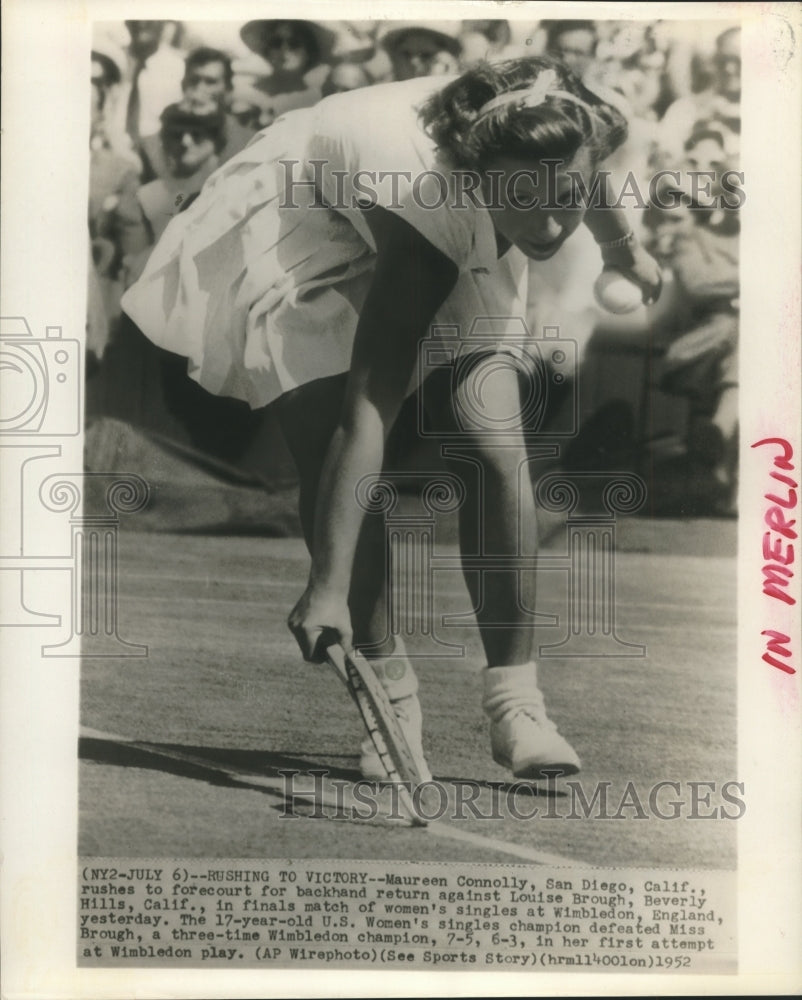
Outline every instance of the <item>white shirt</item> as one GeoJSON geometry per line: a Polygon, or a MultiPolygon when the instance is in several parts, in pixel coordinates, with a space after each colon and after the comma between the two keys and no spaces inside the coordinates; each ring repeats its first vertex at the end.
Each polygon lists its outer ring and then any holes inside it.
{"type": "MultiPolygon", "coordinates": [[[[139,137],[157,134],[160,129],[160,114],[170,104],[178,102],[183,98],[181,84],[185,71],[184,58],[171,46],[163,46],[146,59],[137,81],[140,101],[139,122],[139,137]]],[[[121,131],[125,131],[127,112],[136,65],[135,61],[130,59],[129,78],[120,85],[120,90],[115,109],[115,126],[121,131]]]]}

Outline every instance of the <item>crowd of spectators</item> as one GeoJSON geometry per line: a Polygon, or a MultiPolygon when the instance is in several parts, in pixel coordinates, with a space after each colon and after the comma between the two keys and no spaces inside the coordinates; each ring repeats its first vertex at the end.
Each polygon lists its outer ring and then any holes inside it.
{"type": "MultiPolygon", "coordinates": [[[[590,86],[618,102],[630,121],[630,136],[614,164],[644,182],[659,169],[714,172],[714,189],[724,171],[737,168],[740,127],[740,30],[706,22],[568,20],[531,22],[498,20],[447,22],[257,20],[240,25],[184,24],[172,21],[130,21],[96,26],[92,53],[89,218],[91,256],[87,343],[89,352],[99,359],[115,333],[121,293],[141,272],[149,252],[175,213],[198,193],[208,175],[284,112],[312,105],[328,95],[391,80],[453,74],[478,61],[547,54],[564,62],[590,86]]],[[[680,291],[670,309],[662,388],[685,396],[692,402],[687,444],[721,487],[719,500],[725,506],[733,504],[737,423],[738,212],[701,204],[698,184],[689,186],[682,173],[673,193],[678,210],[667,211],[650,204],[634,223],[680,291]]],[[[538,323],[577,307],[576,289],[568,285],[577,269],[560,262],[541,270],[532,301],[538,323]]],[[[594,307],[585,281],[585,322],[594,323],[594,307]]],[[[585,253],[579,240],[571,253],[585,253]]]]}

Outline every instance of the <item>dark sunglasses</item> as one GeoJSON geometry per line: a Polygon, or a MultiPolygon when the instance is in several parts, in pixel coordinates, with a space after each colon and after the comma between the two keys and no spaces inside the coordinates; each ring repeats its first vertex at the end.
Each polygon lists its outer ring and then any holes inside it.
{"type": "Polygon", "coordinates": [[[170,128],[163,132],[164,138],[174,141],[181,141],[186,134],[189,134],[194,143],[198,143],[205,140],[213,140],[215,136],[213,133],[207,130],[186,128],[181,129],[177,128],[170,128]]]}
{"type": "Polygon", "coordinates": [[[285,46],[296,49],[307,47],[304,39],[296,35],[288,34],[273,34],[266,41],[266,49],[271,50],[279,49],[285,46]]]}

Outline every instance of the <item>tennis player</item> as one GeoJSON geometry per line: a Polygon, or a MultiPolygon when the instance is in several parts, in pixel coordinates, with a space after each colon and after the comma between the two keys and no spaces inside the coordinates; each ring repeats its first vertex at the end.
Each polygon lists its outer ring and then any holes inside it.
{"type": "MultiPolygon", "coordinates": [[[[196,201],[169,224],[144,273],[122,300],[126,311],[152,341],[189,359],[189,374],[210,392],[246,400],[252,407],[274,406],[299,470],[301,517],[312,560],[308,584],[288,619],[305,659],[321,663],[328,641],[364,649],[385,686],[423,775],[427,775],[417,681],[402,644],[389,634],[384,528],[355,501],[355,484],[382,469],[386,440],[406,396],[418,387],[418,347],[434,322],[467,331],[478,316],[524,317],[528,263],[551,258],[584,222],[600,246],[600,263],[618,267],[640,286],[645,302],[659,295],[659,268],[637,241],[621,211],[585,207],[575,198],[577,176],[590,192],[601,163],[626,138],[626,119],[564,68],[543,58],[477,65],[458,78],[421,78],[334,95],[310,108],[287,113],[211,176],[196,201]]],[[[474,603],[486,660],[483,708],[489,718],[492,757],[518,777],[536,779],[548,771],[577,772],[579,756],[548,717],[537,681],[530,613],[518,579],[535,574],[468,572],[465,578],[474,603]]],[[[489,553],[516,556],[520,538],[536,539],[536,513],[531,483],[518,472],[526,457],[523,427],[500,447],[486,428],[520,396],[516,372],[507,364],[487,381],[475,424],[458,428],[484,468],[485,501],[469,492],[459,512],[464,552],[479,527],[489,553]]],[[[443,425],[452,413],[452,379],[443,377],[425,397],[443,425]]],[[[362,746],[361,773],[379,779],[384,771],[369,741],[362,746]]],[[[503,335],[493,350],[506,351],[503,335]]]]}

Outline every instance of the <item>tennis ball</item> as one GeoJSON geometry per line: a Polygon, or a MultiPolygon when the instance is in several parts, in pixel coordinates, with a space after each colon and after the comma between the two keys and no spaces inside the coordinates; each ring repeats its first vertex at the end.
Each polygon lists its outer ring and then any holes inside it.
{"type": "Polygon", "coordinates": [[[643,304],[641,288],[619,271],[614,269],[605,269],[599,276],[594,284],[594,296],[599,305],[609,312],[616,314],[623,314],[632,312],[643,304]]]}

